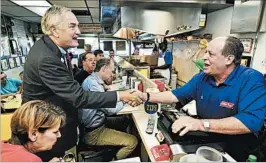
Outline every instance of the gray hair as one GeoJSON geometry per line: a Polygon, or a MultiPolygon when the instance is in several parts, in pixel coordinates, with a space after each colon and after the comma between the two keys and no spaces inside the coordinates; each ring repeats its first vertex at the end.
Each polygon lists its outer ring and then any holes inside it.
{"type": "Polygon", "coordinates": [[[60,25],[62,22],[63,24],[62,18],[67,12],[71,12],[71,9],[67,8],[63,6],[54,5],[47,10],[45,14],[42,18],[41,23],[42,30],[45,35],[51,35],[51,28],[60,25]]]}
{"type": "Polygon", "coordinates": [[[242,54],[244,51],[244,47],[242,43],[238,38],[231,36],[230,36],[225,40],[225,44],[222,51],[222,55],[226,56],[231,55],[233,55],[235,57],[234,61],[233,61],[235,65],[240,65],[242,56],[242,54]]]}

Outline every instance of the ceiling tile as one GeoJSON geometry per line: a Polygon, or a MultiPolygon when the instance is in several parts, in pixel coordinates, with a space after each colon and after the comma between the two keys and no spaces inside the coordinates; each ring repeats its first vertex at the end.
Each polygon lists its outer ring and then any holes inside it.
{"type": "Polygon", "coordinates": [[[30,21],[40,23],[41,21],[41,17],[22,17],[30,21]]]}
{"type": "MultiPolygon", "coordinates": [[[[51,0],[49,1],[53,4],[61,5],[72,8],[73,7],[86,7],[86,5],[84,1],[85,0],[72,0],[74,1],[66,0],[51,0]]],[[[88,7],[99,8],[99,0],[87,0],[88,7]]]]}
{"type": "Polygon", "coordinates": [[[69,1],[63,0],[65,1],[61,0],[50,0],[51,3],[55,5],[60,5],[71,8],[72,7],[86,7],[85,4],[83,0],[72,0],[74,1],[67,0],[69,1]]]}
{"type": "Polygon", "coordinates": [[[11,2],[7,0],[1,0],[1,6],[18,6],[16,4],[11,2]]]}
{"type": "Polygon", "coordinates": [[[94,18],[93,16],[93,23],[100,23],[99,18],[94,18]]]}
{"type": "Polygon", "coordinates": [[[91,15],[94,17],[99,17],[99,9],[95,8],[90,8],[91,15]]]}
{"type": "Polygon", "coordinates": [[[77,18],[79,22],[79,23],[83,24],[84,22],[84,24],[88,23],[92,23],[91,18],[90,16],[77,16],[77,18]]]}
{"type": "Polygon", "coordinates": [[[22,7],[18,6],[4,6],[6,7],[1,7],[1,12],[7,13],[15,16],[40,16],[22,7]]]}
{"type": "MultiPolygon", "coordinates": [[[[83,24],[84,22],[84,24],[88,23],[92,23],[91,18],[90,16],[77,16],[77,18],[79,22],[79,23],[83,24]]],[[[99,18],[97,17],[92,17],[93,21],[93,23],[99,23],[99,18]]]]}
{"type": "Polygon", "coordinates": [[[88,7],[92,7],[99,8],[99,0],[87,0],[88,7]]]}

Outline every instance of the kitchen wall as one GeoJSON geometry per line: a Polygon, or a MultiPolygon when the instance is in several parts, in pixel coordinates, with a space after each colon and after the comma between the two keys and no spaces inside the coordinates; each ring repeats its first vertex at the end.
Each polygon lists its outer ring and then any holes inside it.
{"type": "MultiPolygon", "coordinates": [[[[207,15],[207,24],[205,28],[199,32],[197,33],[205,34],[203,33],[208,33],[212,34],[214,39],[215,38],[221,36],[225,36],[232,35],[236,36],[239,38],[251,38],[255,39],[255,33],[239,34],[230,34],[231,25],[231,21],[233,13],[233,7],[230,7],[225,9],[214,12],[207,15]]],[[[264,32],[259,34],[257,48],[254,55],[252,67],[253,68],[265,74],[266,72],[266,65],[262,63],[264,63],[266,59],[266,33],[264,32]]],[[[254,48],[254,43],[253,46],[251,53],[245,53],[242,55],[248,56],[252,56],[254,48]]]]}
{"type": "MultiPolygon", "coordinates": [[[[17,57],[19,52],[20,54],[27,55],[31,46],[34,44],[31,32],[29,30],[30,23],[22,21],[17,19],[11,18],[11,19],[14,24],[12,27],[12,33],[13,37],[11,38],[15,39],[18,46],[16,50],[15,48],[16,53],[15,54],[11,54],[11,52],[9,44],[6,44],[5,47],[9,52],[9,53],[4,55],[4,54],[1,53],[1,58],[17,57]]],[[[8,70],[4,71],[10,79],[11,78],[18,78],[19,80],[19,73],[24,70],[22,66],[18,66],[8,70]]],[[[8,41],[9,38],[6,35],[5,39],[4,37],[1,37],[1,41],[8,41]]]]}
{"type": "MultiPolygon", "coordinates": [[[[129,46],[126,40],[117,39],[113,38],[101,38],[100,41],[100,49],[103,50],[104,48],[104,43],[102,42],[107,41],[112,41],[112,45],[116,55],[123,56],[128,56],[129,46]],[[116,41],[124,41],[126,46],[126,49],[124,50],[120,50],[120,51],[116,49],[116,41]]],[[[93,51],[99,49],[98,40],[98,38],[96,37],[82,37],[79,39],[83,39],[85,40],[85,44],[90,44],[92,45],[92,49],[93,51]]],[[[84,52],[84,49],[77,49],[77,50],[79,54],[84,52]]],[[[104,51],[104,54],[107,56],[109,56],[109,49],[108,51],[104,51]]],[[[132,54],[134,48],[133,44],[131,44],[131,48],[132,54]]]]}
{"type": "Polygon", "coordinates": [[[173,46],[170,45],[171,43],[168,45],[171,50],[172,48],[173,58],[173,65],[174,69],[177,71],[177,79],[178,77],[177,84],[180,85],[184,85],[184,82],[188,82],[193,76],[199,72],[199,69],[198,69],[193,61],[197,60],[199,58],[203,57],[204,53],[204,51],[199,49],[199,41],[181,41],[177,42],[173,42],[172,44],[173,46]]]}

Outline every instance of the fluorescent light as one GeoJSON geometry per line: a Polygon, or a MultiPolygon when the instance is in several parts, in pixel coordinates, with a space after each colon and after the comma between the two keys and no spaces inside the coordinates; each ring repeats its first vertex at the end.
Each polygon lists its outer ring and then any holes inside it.
{"type": "Polygon", "coordinates": [[[18,0],[12,0],[12,2],[13,2],[28,9],[29,10],[41,16],[43,16],[49,7],[52,7],[50,6],[52,5],[45,0],[41,0],[43,1],[39,0],[35,1],[35,0],[28,1],[18,0]]]}
{"type": "Polygon", "coordinates": [[[36,6],[43,7],[51,7],[51,4],[49,3],[45,0],[29,0],[31,1],[27,0],[29,1],[17,0],[10,0],[13,2],[19,5],[25,7],[27,6],[32,7],[36,6]]]}
{"type": "Polygon", "coordinates": [[[45,13],[49,8],[50,7],[24,7],[26,8],[37,14],[41,16],[43,16],[45,13]]]}

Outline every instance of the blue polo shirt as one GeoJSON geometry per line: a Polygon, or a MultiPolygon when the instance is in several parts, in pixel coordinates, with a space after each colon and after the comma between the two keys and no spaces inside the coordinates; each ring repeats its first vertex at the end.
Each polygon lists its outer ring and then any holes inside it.
{"type": "Polygon", "coordinates": [[[164,56],[165,64],[172,65],[173,63],[173,56],[171,51],[167,50],[166,51],[164,56]]]}
{"type": "Polygon", "coordinates": [[[197,113],[201,119],[219,119],[233,116],[238,119],[248,128],[255,134],[257,135],[261,129],[266,115],[266,89],[264,86],[264,82],[263,75],[259,72],[253,69],[242,66],[237,66],[223,83],[217,86],[213,77],[202,72],[194,76],[187,84],[182,87],[178,89],[173,90],[172,92],[182,104],[186,104],[193,100],[196,100],[197,113]]]}
{"type": "Polygon", "coordinates": [[[20,88],[18,87],[22,85],[22,81],[17,79],[9,78],[8,78],[6,82],[6,84],[3,88],[1,84],[1,95],[9,94],[18,92],[19,89],[20,88]]]}
{"type": "Polygon", "coordinates": [[[163,57],[165,62],[165,64],[169,64],[172,65],[173,63],[173,57],[172,52],[167,49],[164,53],[160,52],[159,55],[160,59],[161,58],[163,57]]]}

